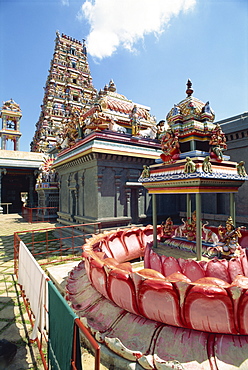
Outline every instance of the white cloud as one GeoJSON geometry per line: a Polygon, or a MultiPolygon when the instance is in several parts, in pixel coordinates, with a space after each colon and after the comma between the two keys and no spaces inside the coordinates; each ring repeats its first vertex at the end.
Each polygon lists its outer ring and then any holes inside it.
{"type": "Polygon", "coordinates": [[[197,0],[86,0],[83,4],[77,18],[82,20],[85,19],[90,23],[90,32],[86,39],[88,53],[100,59],[110,56],[121,46],[131,51],[135,51],[135,44],[139,41],[143,39],[145,35],[152,33],[159,36],[169,24],[170,20],[173,16],[177,16],[181,12],[186,12],[194,7],[197,0]]]}
{"type": "Polygon", "coordinates": [[[69,0],[61,0],[62,5],[65,6],[69,6],[69,0]]]}

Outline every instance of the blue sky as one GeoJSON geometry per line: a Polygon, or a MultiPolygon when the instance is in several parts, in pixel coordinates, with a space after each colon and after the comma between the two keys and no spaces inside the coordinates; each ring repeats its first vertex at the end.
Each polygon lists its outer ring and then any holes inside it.
{"type": "MultiPolygon", "coordinates": [[[[116,82],[117,91],[133,101],[151,107],[151,113],[158,120],[164,119],[171,107],[185,98],[186,82],[189,77],[193,82],[194,96],[205,102],[209,101],[216,115],[216,121],[248,111],[248,0],[76,0],[0,0],[0,103],[13,98],[22,109],[20,150],[29,151],[36,124],[40,114],[45,85],[54,49],[56,30],[79,40],[86,39],[88,46],[88,58],[94,86],[98,90],[112,79],[116,82]]],[[[13,149],[11,142],[8,149],[13,149]]]]}

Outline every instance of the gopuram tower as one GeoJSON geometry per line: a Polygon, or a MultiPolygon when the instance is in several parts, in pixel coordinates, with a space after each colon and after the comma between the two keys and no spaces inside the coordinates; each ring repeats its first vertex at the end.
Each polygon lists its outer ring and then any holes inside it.
{"type": "Polygon", "coordinates": [[[51,147],[62,142],[62,133],[69,120],[72,111],[84,111],[88,110],[96,94],[96,90],[93,86],[87,58],[87,54],[85,44],[73,38],[56,32],[55,48],[48,77],[46,83],[44,96],[39,119],[36,125],[36,129],[31,146],[31,151],[36,152],[42,152],[46,153],[51,147]]]}

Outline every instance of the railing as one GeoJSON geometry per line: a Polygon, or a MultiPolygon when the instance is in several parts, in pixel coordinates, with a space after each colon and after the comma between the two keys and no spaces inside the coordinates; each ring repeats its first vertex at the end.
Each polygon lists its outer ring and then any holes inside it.
{"type": "Polygon", "coordinates": [[[6,206],[6,214],[10,213],[9,212],[9,206],[13,205],[11,204],[13,203],[0,203],[0,206],[6,206]]]}
{"type": "Polygon", "coordinates": [[[21,240],[23,241],[31,253],[41,266],[50,263],[55,263],[78,258],[82,254],[81,246],[84,245],[86,239],[90,237],[93,234],[99,233],[101,229],[101,223],[90,223],[88,224],[80,224],[73,226],[65,226],[27,231],[17,232],[14,233],[14,271],[16,275],[18,272],[18,266],[19,244],[21,240]]]}
{"type": "Polygon", "coordinates": [[[58,207],[39,207],[31,208],[23,206],[22,209],[22,216],[24,220],[30,223],[41,222],[55,222],[57,218],[57,215],[58,207]]]}
{"type": "MultiPolygon", "coordinates": [[[[79,329],[81,332],[88,340],[94,351],[95,363],[95,365],[94,369],[96,370],[100,370],[100,346],[93,337],[90,333],[89,331],[83,324],[78,317],[75,319],[75,323],[79,328],[79,329]]],[[[77,370],[75,366],[76,354],[76,346],[74,345],[73,348],[72,370],[77,370]]],[[[75,335],[76,337],[76,332],[74,329],[74,344],[75,342],[76,340],[75,335]]]]}
{"type": "MultiPolygon", "coordinates": [[[[101,223],[92,223],[73,226],[64,226],[56,228],[18,232],[14,233],[14,272],[18,279],[18,267],[19,247],[20,241],[23,241],[35,260],[41,265],[61,261],[59,260],[73,259],[73,257],[79,257],[78,252],[82,250],[79,246],[83,245],[86,238],[92,235],[84,232],[90,228],[96,233],[100,231],[101,223]],[[56,259],[50,260],[51,255],[56,259]],[[58,243],[60,247],[54,245],[58,243]],[[43,261],[45,256],[47,261],[43,261]]],[[[82,334],[89,342],[94,352],[95,358],[94,370],[100,370],[100,346],[96,341],[89,331],[77,317],[74,322],[82,334]]],[[[48,359],[45,353],[47,351],[48,333],[40,330],[39,335],[35,340],[40,354],[44,369],[48,370],[48,359]]],[[[20,286],[22,298],[29,317],[32,328],[34,326],[35,319],[30,306],[29,299],[22,287],[20,286]]],[[[76,336],[76,330],[74,326],[73,342],[73,346],[71,364],[73,370],[77,370],[76,363],[77,363],[76,336]]],[[[45,309],[49,316],[49,313],[48,307],[44,306],[45,309]]]]}

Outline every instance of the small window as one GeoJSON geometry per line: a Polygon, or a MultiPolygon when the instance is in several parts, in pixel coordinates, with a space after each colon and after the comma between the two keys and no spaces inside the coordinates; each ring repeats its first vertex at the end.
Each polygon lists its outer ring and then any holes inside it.
{"type": "Polygon", "coordinates": [[[72,68],[76,68],[76,63],[74,62],[72,62],[72,68]]]}
{"type": "Polygon", "coordinates": [[[72,55],[75,55],[75,49],[71,48],[70,52],[71,52],[72,55]]]}
{"type": "Polygon", "coordinates": [[[74,77],[73,82],[75,85],[77,82],[77,81],[74,77]]]}
{"type": "Polygon", "coordinates": [[[74,95],[73,98],[74,101],[78,101],[78,96],[74,95]]]}

